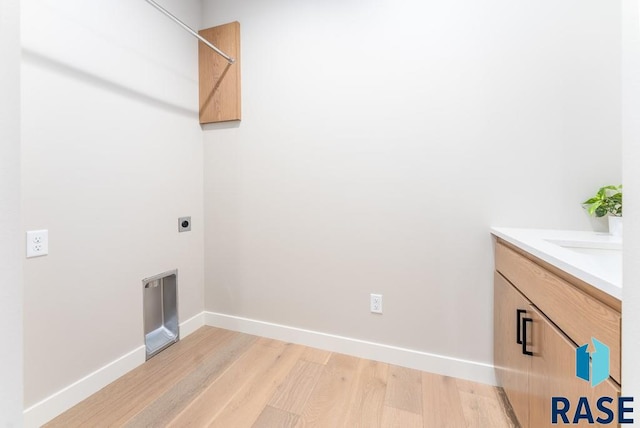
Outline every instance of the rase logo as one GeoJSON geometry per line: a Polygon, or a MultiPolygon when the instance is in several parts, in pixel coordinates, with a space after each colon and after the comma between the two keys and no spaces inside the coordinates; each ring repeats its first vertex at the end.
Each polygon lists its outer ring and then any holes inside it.
{"type": "MultiPolygon", "coordinates": [[[[616,423],[615,417],[617,412],[617,424],[629,424],[634,422],[633,418],[626,417],[625,414],[632,413],[633,409],[626,404],[633,402],[633,397],[613,397],[605,396],[598,398],[595,404],[596,411],[595,418],[592,410],[592,406],[587,397],[580,397],[572,412],[572,404],[567,397],[552,397],[551,404],[551,423],[577,424],[583,421],[592,424],[596,423],[601,425],[606,424],[616,423]],[[617,405],[613,404],[617,399],[617,405]],[[573,417],[569,418],[572,413],[573,417]]],[[[595,387],[609,378],[610,370],[610,351],[608,346],[592,337],[594,351],[590,353],[586,344],[576,348],[575,356],[576,368],[575,373],[578,378],[590,383],[591,387],[595,387]]]]}
{"type": "Polygon", "coordinates": [[[593,347],[595,348],[595,352],[591,353],[587,352],[588,344],[582,345],[576,349],[576,376],[588,382],[591,380],[591,386],[595,387],[607,379],[610,373],[610,352],[609,347],[596,339],[592,338],[593,347]]]}

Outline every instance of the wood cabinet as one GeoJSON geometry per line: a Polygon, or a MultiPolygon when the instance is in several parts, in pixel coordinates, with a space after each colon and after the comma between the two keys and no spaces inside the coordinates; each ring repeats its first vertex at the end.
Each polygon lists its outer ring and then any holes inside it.
{"type": "MultiPolygon", "coordinates": [[[[551,397],[565,397],[576,407],[580,397],[586,397],[594,406],[600,396],[619,397],[619,388],[613,381],[608,380],[598,385],[594,388],[587,382],[575,377],[575,352],[576,346],[539,311],[531,306],[531,317],[533,321],[531,327],[532,333],[531,348],[534,356],[530,358],[529,395],[529,427],[549,427],[551,419],[551,397]]],[[[585,421],[575,426],[592,426],[585,421]]]]}
{"type": "Polygon", "coordinates": [[[522,345],[517,343],[517,338],[522,335],[518,331],[522,332],[521,326],[522,312],[517,312],[528,308],[529,302],[497,272],[494,273],[494,323],[495,327],[494,340],[494,363],[498,380],[508,397],[516,416],[523,428],[528,427],[529,413],[529,380],[530,358],[522,353],[522,345]],[[517,321],[520,315],[520,322],[517,321]]]}
{"type": "Polygon", "coordinates": [[[237,21],[198,31],[201,36],[235,59],[234,64],[229,64],[227,60],[215,52],[203,43],[199,41],[199,88],[200,120],[201,124],[241,120],[241,91],[240,58],[240,25],[237,21]]]}
{"type": "MultiPolygon", "coordinates": [[[[619,397],[620,363],[620,312],[584,290],[557,276],[540,263],[499,240],[496,246],[496,270],[494,274],[494,360],[498,382],[503,388],[522,427],[527,428],[551,426],[551,397],[566,397],[576,406],[580,397],[586,397],[593,405],[599,397],[619,397]],[[592,335],[610,347],[610,379],[593,388],[589,383],[576,377],[575,356],[576,347],[590,342],[592,335]]],[[[583,426],[590,426],[585,420],[583,426]]]]}

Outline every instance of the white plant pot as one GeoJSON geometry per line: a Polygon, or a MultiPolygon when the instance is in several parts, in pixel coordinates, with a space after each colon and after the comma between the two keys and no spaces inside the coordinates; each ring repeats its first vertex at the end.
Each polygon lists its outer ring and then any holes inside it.
{"type": "Polygon", "coordinates": [[[611,216],[608,217],[609,227],[609,233],[613,236],[622,236],[623,232],[623,217],[611,216]]]}

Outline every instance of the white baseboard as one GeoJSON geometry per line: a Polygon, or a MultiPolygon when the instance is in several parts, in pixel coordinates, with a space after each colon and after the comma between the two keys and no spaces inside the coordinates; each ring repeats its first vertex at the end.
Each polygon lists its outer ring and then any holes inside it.
{"type": "Polygon", "coordinates": [[[180,329],[180,337],[181,339],[186,337],[205,325],[204,322],[205,317],[204,316],[205,312],[202,312],[181,323],[179,327],[180,329]]]}
{"type": "Polygon", "coordinates": [[[91,395],[95,393],[124,374],[137,367],[145,361],[145,345],[139,347],[59,391],[30,407],[24,410],[24,425],[26,428],[39,427],[91,395]]]}
{"type": "Polygon", "coordinates": [[[308,346],[383,362],[443,375],[455,377],[495,386],[497,384],[493,365],[419,351],[341,336],[240,317],[212,312],[204,312],[204,321],[207,325],[308,346]]]}
{"type": "MultiPolygon", "coordinates": [[[[109,384],[145,362],[146,358],[146,346],[142,345],[81,379],[24,410],[24,428],[39,427],[51,420],[109,384]]],[[[183,339],[204,325],[204,311],[180,324],[180,337],[183,339]]]]}

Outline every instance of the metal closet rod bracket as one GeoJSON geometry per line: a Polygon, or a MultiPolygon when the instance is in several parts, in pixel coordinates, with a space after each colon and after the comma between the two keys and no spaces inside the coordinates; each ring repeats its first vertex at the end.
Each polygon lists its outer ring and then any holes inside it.
{"type": "Polygon", "coordinates": [[[226,54],[219,49],[214,45],[205,39],[179,19],[161,6],[153,0],[145,0],[145,1],[164,14],[184,29],[202,42],[218,54],[227,60],[229,64],[233,64],[235,61],[235,59],[226,54]]]}

